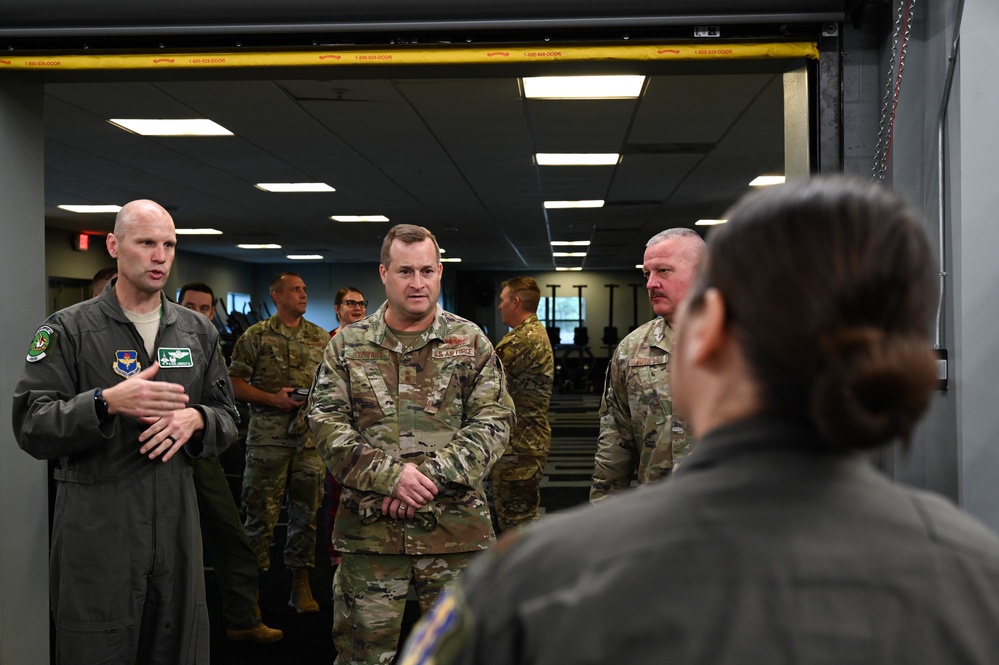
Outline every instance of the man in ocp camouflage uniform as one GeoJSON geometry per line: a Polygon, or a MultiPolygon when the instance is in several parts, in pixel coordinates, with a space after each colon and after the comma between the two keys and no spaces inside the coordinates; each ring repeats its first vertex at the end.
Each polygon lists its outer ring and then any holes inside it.
{"type": "Polygon", "coordinates": [[[495,516],[500,532],[539,519],[541,479],[551,444],[551,429],[547,418],[554,381],[554,357],[547,331],[536,315],[540,297],[540,290],[535,280],[529,277],[516,277],[503,282],[498,309],[504,323],[512,328],[495,347],[507,375],[509,391],[516,407],[517,421],[504,454],[493,468],[491,475],[495,516]]]}
{"type": "Polygon", "coordinates": [[[674,332],[670,324],[693,279],[704,248],[704,242],[694,230],[674,227],[654,236],[647,242],[643,263],[643,275],[656,318],[637,328],[624,338],[609,360],[599,417],[599,434],[590,501],[596,502],[628,487],[636,475],[639,485],[653,482],[668,475],[676,462],[689,450],[690,440],[681,423],[673,417],[669,380],[670,362],[674,332]]]}
{"type": "Polygon", "coordinates": [[[327,347],[310,395],[309,421],[323,459],[342,487],[333,533],[334,545],[343,555],[334,577],[333,635],[338,665],[391,662],[397,649],[408,589],[412,580],[423,613],[429,609],[442,587],[462,570],[476,552],[488,548],[495,539],[481,483],[504,448],[515,418],[503,371],[488,339],[475,325],[438,307],[442,270],[439,247],[432,233],[421,226],[397,225],[384,238],[379,269],[387,300],[374,314],[342,330],[327,347]]]}
{"type": "Polygon", "coordinates": [[[270,282],[271,296],[277,310],[275,315],[248,328],[236,343],[229,372],[236,398],[251,403],[242,498],[246,514],[245,529],[256,552],[259,569],[263,572],[271,567],[269,552],[275,526],[287,492],[288,527],[283,563],[294,572],[289,604],[300,613],[320,611],[309,586],[309,570],[315,566],[316,519],[324,467],[305,422],[304,397],[294,394],[295,389],[308,389],[329,337],[329,332],[304,319],[308,299],[305,282],[296,273],[281,273],[270,282]]]}

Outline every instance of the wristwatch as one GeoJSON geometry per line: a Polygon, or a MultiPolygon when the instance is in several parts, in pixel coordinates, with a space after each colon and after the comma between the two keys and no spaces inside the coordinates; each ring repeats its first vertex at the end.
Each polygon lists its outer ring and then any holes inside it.
{"type": "Polygon", "coordinates": [[[103,396],[103,388],[99,388],[95,391],[94,398],[94,402],[96,414],[99,422],[103,423],[107,421],[110,417],[108,404],[106,400],[103,396]]]}

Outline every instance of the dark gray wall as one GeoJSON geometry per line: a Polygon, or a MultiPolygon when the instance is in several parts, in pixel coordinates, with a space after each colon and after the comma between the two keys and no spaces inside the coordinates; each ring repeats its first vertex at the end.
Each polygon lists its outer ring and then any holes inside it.
{"type": "Polygon", "coordinates": [[[0,83],[0,156],[0,226],[3,230],[3,240],[0,244],[0,269],[6,286],[0,323],[0,535],[0,625],[0,665],[49,662],[48,573],[47,465],[42,461],[34,460],[18,448],[11,429],[11,396],[33,333],[45,316],[43,155],[42,86],[7,76],[0,83]]]}

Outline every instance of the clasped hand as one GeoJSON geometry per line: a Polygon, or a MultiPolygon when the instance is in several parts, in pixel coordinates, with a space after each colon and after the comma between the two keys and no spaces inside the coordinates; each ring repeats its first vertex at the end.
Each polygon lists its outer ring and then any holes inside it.
{"type": "Polygon", "coordinates": [[[393,496],[386,496],[382,503],[382,514],[398,519],[412,518],[418,509],[424,506],[437,495],[438,491],[436,483],[423,473],[412,463],[406,463],[395,488],[393,496]]]}
{"type": "Polygon", "coordinates": [[[187,408],[189,398],[181,384],[152,380],[161,367],[154,362],[151,366],[120,383],[103,391],[103,395],[108,404],[109,414],[133,417],[150,426],[139,435],[141,446],[139,452],[153,459],[160,457],[164,463],[172,458],[194,434],[205,426],[204,419],[199,409],[187,408]]]}

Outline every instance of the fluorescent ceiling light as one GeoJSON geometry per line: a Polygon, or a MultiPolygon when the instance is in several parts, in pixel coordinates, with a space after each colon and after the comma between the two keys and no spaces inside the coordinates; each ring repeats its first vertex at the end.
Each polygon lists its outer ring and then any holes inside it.
{"type": "Polygon", "coordinates": [[[701,219],[697,221],[696,220],[695,225],[701,226],[705,226],[716,225],[727,223],[728,219],[701,219]]]}
{"type": "Polygon", "coordinates": [[[315,182],[301,182],[299,183],[256,183],[255,187],[264,191],[279,193],[312,192],[333,192],[337,190],[325,183],[315,182]]]}
{"type": "Polygon", "coordinates": [[[750,182],[750,186],[769,186],[773,185],[784,184],[785,180],[785,176],[772,175],[770,176],[758,176],[750,182]]]}
{"type": "Polygon", "coordinates": [[[550,244],[552,246],[589,246],[592,242],[588,240],[583,240],[581,241],[551,241],[550,244]]]}
{"type": "Polygon", "coordinates": [[[222,231],[212,228],[176,228],[175,231],[177,235],[223,235],[222,231]]]}
{"type": "Polygon", "coordinates": [[[616,165],[620,159],[620,153],[536,153],[535,157],[537,165],[550,166],[585,166],[608,165],[616,165]]]}
{"type": "Polygon", "coordinates": [[[551,77],[526,77],[522,79],[525,97],[536,99],[634,99],[640,95],[645,79],[643,75],[624,75],[622,76],[573,76],[551,77]]]}
{"type": "Polygon", "coordinates": [[[583,257],[587,256],[587,252],[553,252],[552,255],[554,257],[583,257]]]}
{"type": "Polygon", "coordinates": [[[582,267],[556,267],[555,270],[558,271],[582,271],[582,267]]]}
{"type": "Polygon", "coordinates": [[[644,270],[644,265],[642,264],[636,264],[635,267],[636,268],[640,270],[644,270]]]}
{"type": "Polygon", "coordinates": [[[332,215],[330,218],[335,221],[340,222],[388,222],[390,219],[383,215],[332,215]]]}
{"type": "Polygon", "coordinates": [[[237,247],[241,249],[255,250],[258,249],[280,249],[283,247],[279,244],[238,244],[237,247]]]}
{"type": "Polygon", "coordinates": [[[133,133],[145,136],[231,136],[232,132],[208,119],[113,119],[107,120],[112,124],[133,133]]]}
{"type": "Polygon", "coordinates": [[[322,255],[314,254],[288,254],[285,258],[292,260],[320,260],[324,258],[322,255]]]}
{"type": "Polygon", "coordinates": [[[462,259],[457,257],[445,258],[442,257],[440,260],[443,264],[443,262],[448,262],[459,263],[463,260],[462,259]]]}
{"type": "Polygon", "coordinates": [[[603,207],[604,203],[604,200],[579,200],[577,201],[545,201],[543,206],[547,209],[576,208],[596,208],[603,207]]]}
{"type": "Polygon", "coordinates": [[[59,205],[57,208],[73,212],[89,214],[90,213],[116,213],[121,210],[121,206],[115,205],[59,205]]]}

